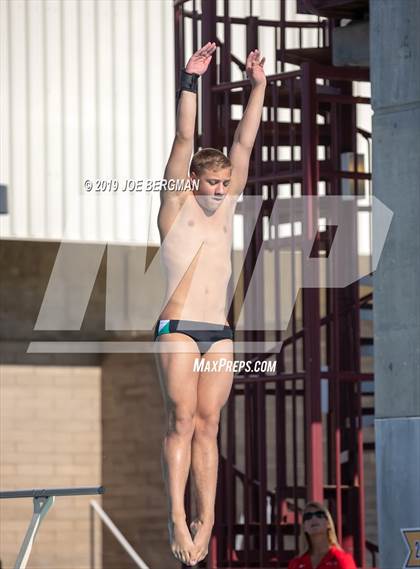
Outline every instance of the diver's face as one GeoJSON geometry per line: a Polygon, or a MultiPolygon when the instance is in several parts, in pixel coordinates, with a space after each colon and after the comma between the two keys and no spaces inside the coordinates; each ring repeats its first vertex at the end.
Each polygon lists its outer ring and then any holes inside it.
{"type": "Polygon", "coordinates": [[[191,179],[199,179],[199,189],[193,192],[200,205],[205,209],[211,211],[215,211],[220,205],[229,191],[229,187],[231,175],[231,167],[214,170],[204,170],[199,177],[194,173],[191,174],[191,179]]]}

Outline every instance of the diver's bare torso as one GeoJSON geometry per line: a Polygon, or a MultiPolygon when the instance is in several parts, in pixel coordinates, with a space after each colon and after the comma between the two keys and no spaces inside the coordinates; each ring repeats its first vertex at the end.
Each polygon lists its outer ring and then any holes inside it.
{"type": "Polygon", "coordinates": [[[161,253],[166,279],[166,292],[160,319],[177,319],[226,324],[226,300],[228,284],[231,274],[231,251],[234,212],[238,196],[227,194],[216,211],[208,216],[198,201],[202,197],[194,195],[194,190],[184,192],[182,196],[170,197],[162,203],[158,217],[158,226],[162,242],[161,253]]]}

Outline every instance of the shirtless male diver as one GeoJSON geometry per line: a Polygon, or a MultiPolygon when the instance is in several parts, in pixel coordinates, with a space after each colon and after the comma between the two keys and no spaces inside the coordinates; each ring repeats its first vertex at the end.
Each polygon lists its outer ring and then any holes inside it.
{"type": "Polygon", "coordinates": [[[215,42],[209,42],[192,55],[182,73],[176,120],[176,133],[164,176],[166,180],[198,181],[198,188],[179,191],[161,191],[161,202],[158,218],[163,264],[167,281],[165,300],[154,333],[157,349],[157,360],[167,419],[161,458],[169,511],[168,526],[171,549],[175,558],[187,565],[194,565],[206,557],[214,519],[218,463],[217,435],[221,410],[227,401],[233,381],[233,371],[195,371],[194,360],[201,357],[208,361],[233,360],[232,332],[226,318],[227,287],[231,273],[231,249],[233,216],[236,203],[246,184],[250,157],[261,119],[266,83],[263,59],[257,49],[249,53],[246,64],[246,73],[253,87],[242,118],[237,127],[228,157],[218,150],[210,148],[201,149],[192,157],[197,104],[197,79],[206,72],[216,48],[215,42]],[[184,506],[184,493],[191,465],[197,515],[188,528],[184,506]],[[187,348],[179,350],[170,350],[170,343],[181,343],[187,348]]]}

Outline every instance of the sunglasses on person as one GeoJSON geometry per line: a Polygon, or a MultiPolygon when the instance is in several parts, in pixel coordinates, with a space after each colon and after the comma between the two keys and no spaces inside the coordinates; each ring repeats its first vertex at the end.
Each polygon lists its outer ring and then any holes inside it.
{"type": "Polygon", "coordinates": [[[314,517],[316,517],[320,519],[325,518],[323,519],[327,519],[325,512],[318,510],[320,511],[310,512],[306,512],[303,516],[303,520],[304,522],[310,520],[314,517]]]}

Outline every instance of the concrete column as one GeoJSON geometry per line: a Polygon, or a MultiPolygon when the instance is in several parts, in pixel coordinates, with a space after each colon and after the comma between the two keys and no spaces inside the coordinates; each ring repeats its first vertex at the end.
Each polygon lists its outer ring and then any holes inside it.
{"type": "Polygon", "coordinates": [[[416,0],[370,0],[370,56],[373,108],[373,192],[395,213],[374,280],[375,404],[375,418],[379,545],[381,569],[398,569],[404,567],[408,551],[400,529],[420,528],[420,33],[420,2],[416,0]]]}

